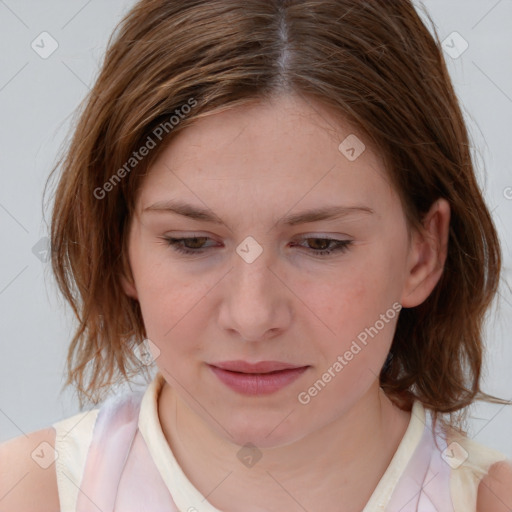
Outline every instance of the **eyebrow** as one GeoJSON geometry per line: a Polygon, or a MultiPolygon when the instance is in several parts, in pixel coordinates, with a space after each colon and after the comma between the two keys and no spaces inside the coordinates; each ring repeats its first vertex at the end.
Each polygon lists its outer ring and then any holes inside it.
{"type": "MultiPolygon", "coordinates": [[[[276,224],[285,224],[291,226],[324,220],[340,218],[357,213],[373,214],[374,210],[364,205],[344,206],[327,206],[308,210],[297,213],[287,215],[280,219],[276,224]]],[[[171,213],[180,215],[195,220],[213,223],[222,225],[226,224],[216,214],[207,209],[198,207],[176,200],[158,201],[157,202],[143,209],[142,213],[148,212],[171,213]]]]}

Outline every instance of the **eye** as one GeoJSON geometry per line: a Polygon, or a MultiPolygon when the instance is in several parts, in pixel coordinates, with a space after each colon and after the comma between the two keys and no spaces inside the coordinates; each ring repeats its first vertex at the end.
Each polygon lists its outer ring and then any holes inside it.
{"type": "Polygon", "coordinates": [[[308,247],[307,248],[315,256],[327,256],[333,254],[337,252],[344,252],[348,251],[350,246],[352,242],[351,240],[342,240],[327,238],[308,237],[301,239],[306,242],[308,246],[313,246],[312,250],[308,247]],[[310,241],[313,241],[312,245],[310,241]]]}
{"type": "MultiPolygon", "coordinates": [[[[309,246],[305,248],[315,256],[327,256],[337,252],[345,252],[349,250],[349,247],[352,242],[351,240],[342,240],[327,238],[309,237],[301,239],[309,246]]],[[[201,254],[208,248],[204,245],[210,237],[192,237],[184,238],[162,237],[171,248],[177,252],[184,254],[194,255],[201,254]]]]}
{"type": "Polygon", "coordinates": [[[162,237],[176,252],[187,254],[201,254],[203,251],[203,245],[210,237],[196,237],[182,238],[162,237]],[[188,247],[190,245],[193,247],[188,247]]]}

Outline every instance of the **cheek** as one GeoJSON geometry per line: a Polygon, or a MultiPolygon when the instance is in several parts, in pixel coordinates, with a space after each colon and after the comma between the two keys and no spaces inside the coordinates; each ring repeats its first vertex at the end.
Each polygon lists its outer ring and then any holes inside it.
{"type": "Polygon", "coordinates": [[[130,254],[132,270],[144,319],[154,325],[159,321],[167,324],[171,324],[185,314],[184,310],[191,307],[191,303],[201,290],[200,280],[188,271],[181,270],[179,265],[172,264],[168,249],[159,241],[141,236],[139,243],[134,243],[130,254]]]}
{"type": "Polygon", "coordinates": [[[398,316],[397,287],[389,273],[392,257],[386,261],[383,257],[365,256],[341,269],[339,273],[323,285],[302,282],[305,290],[304,301],[322,322],[315,321],[317,333],[316,339],[319,348],[325,358],[321,364],[327,368],[335,362],[338,355],[345,355],[348,363],[345,375],[351,374],[351,378],[360,378],[362,370],[369,374],[368,369],[377,375],[389,350],[398,316]],[[323,335],[317,334],[321,330],[323,335]]]}
{"type": "Polygon", "coordinates": [[[140,265],[136,278],[140,306],[147,336],[160,350],[156,363],[161,368],[165,368],[172,375],[179,375],[184,370],[182,361],[188,359],[200,359],[204,357],[203,334],[209,327],[209,320],[211,293],[219,279],[219,275],[207,274],[200,276],[178,265],[172,265],[165,261],[147,258],[139,261],[140,265]]]}
{"type": "Polygon", "coordinates": [[[353,329],[363,326],[370,321],[375,321],[375,316],[379,314],[384,306],[387,310],[388,290],[387,276],[383,275],[382,268],[367,258],[359,258],[357,262],[340,268],[339,272],[330,278],[322,285],[304,283],[304,288],[308,290],[304,297],[305,302],[311,305],[311,309],[316,312],[334,332],[344,336],[354,334],[353,329]]]}
{"type": "Polygon", "coordinates": [[[189,278],[185,279],[182,273],[175,272],[160,254],[164,252],[160,246],[151,249],[150,243],[146,242],[133,246],[130,255],[131,266],[147,337],[157,345],[159,349],[163,350],[165,345],[164,340],[170,337],[179,321],[192,307],[193,300],[197,294],[193,284],[189,278]]]}
{"type": "Polygon", "coordinates": [[[160,273],[149,278],[139,289],[139,300],[148,335],[152,334],[156,339],[165,344],[171,339],[176,337],[176,333],[191,324],[191,315],[198,321],[198,308],[204,307],[203,300],[208,291],[204,284],[183,281],[178,278],[174,279],[160,273]]]}

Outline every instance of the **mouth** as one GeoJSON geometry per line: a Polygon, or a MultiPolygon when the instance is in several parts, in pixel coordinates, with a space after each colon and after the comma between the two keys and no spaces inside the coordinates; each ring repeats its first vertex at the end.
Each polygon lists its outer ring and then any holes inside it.
{"type": "Polygon", "coordinates": [[[307,370],[309,366],[297,366],[285,363],[268,361],[252,364],[240,361],[226,363],[217,363],[214,365],[208,365],[214,374],[221,382],[232,390],[240,394],[254,396],[271,394],[285,387],[293,382],[298,378],[307,370]]]}
{"type": "Polygon", "coordinates": [[[231,361],[227,361],[212,363],[211,365],[221,369],[239,373],[250,374],[266,374],[286,370],[293,369],[304,368],[308,365],[298,365],[277,361],[262,361],[255,363],[251,363],[241,360],[235,360],[231,361]]]}

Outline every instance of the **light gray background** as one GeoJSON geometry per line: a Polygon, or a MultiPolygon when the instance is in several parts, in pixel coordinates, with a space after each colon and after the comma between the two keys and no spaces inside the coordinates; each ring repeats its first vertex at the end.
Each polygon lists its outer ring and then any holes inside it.
{"type": "MultiPolygon", "coordinates": [[[[1,346],[0,369],[0,442],[50,425],[54,422],[79,412],[76,396],[70,387],[60,394],[67,348],[74,325],[71,312],[57,295],[44,254],[34,255],[33,248],[48,232],[42,218],[42,188],[68,130],[71,115],[94,81],[109,36],[115,25],[135,2],[126,0],[79,0],[0,0],[0,98],[2,150],[0,154],[0,224],[2,244],[0,255],[0,308],[1,346]],[[50,57],[43,59],[30,46],[44,30],[50,34],[60,45],[50,57]]],[[[512,175],[510,162],[512,154],[512,0],[424,0],[437,26],[440,37],[457,50],[463,49],[463,41],[452,35],[456,31],[470,46],[457,58],[445,57],[470,130],[479,179],[503,241],[504,267],[501,303],[494,311],[486,328],[487,357],[483,390],[512,400],[512,295],[505,282],[510,282],[512,227],[512,175]]],[[[470,436],[512,458],[512,407],[480,404],[471,408],[470,436]]],[[[144,385],[141,381],[130,389],[144,385]]]]}

